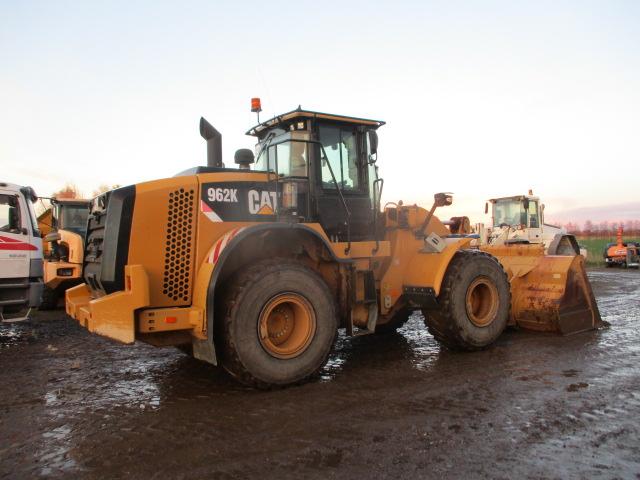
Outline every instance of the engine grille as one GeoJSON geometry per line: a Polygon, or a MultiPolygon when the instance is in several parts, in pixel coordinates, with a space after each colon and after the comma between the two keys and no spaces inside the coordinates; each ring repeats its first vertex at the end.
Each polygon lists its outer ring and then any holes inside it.
{"type": "Polygon", "coordinates": [[[99,281],[100,277],[103,251],[107,209],[110,191],[95,198],[91,203],[86,236],[85,238],[84,263],[83,269],[85,280],[93,290],[103,290],[99,281]]]}
{"type": "Polygon", "coordinates": [[[165,254],[165,260],[163,280],[163,294],[175,301],[188,301],[190,292],[190,270],[192,254],[192,242],[194,222],[193,214],[194,198],[194,190],[181,188],[169,193],[169,197],[165,254]]]}
{"type": "Polygon", "coordinates": [[[93,290],[100,290],[106,293],[111,293],[125,289],[124,280],[124,270],[128,260],[130,238],[135,198],[135,186],[127,186],[106,193],[94,199],[91,206],[85,239],[84,276],[85,280],[93,290]]]}

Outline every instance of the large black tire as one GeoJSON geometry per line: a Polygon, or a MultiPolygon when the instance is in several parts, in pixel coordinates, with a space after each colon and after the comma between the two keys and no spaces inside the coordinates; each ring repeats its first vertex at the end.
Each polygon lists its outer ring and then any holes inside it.
{"type": "Polygon", "coordinates": [[[312,377],[325,365],[337,335],[338,323],[334,298],[327,285],[318,274],[303,264],[292,260],[279,258],[260,262],[236,275],[231,279],[221,307],[222,315],[217,317],[218,346],[224,368],[242,383],[259,388],[268,388],[299,383],[312,377]],[[280,330],[272,332],[271,325],[280,325],[280,330]],[[290,340],[293,347],[284,354],[290,340]],[[302,338],[297,348],[296,338],[302,338]],[[274,343],[284,341],[278,347],[274,343]]]}
{"type": "Polygon", "coordinates": [[[181,345],[176,345],[176,348],[186,355],[192,357],[193,357],[193,345],[191,344],[179,344],[181,345]]]}
{"type": "Polygon", "coordinates": [[[493,257],[483,252],[468,250],[461,250],[456,253],[450,263],[444,279],[438,299],[439,308],[435,310],[423,310],[425,323],[433,336],[442,344],[451,350],[479,350],[493,343],[505,329],[510,311],[510,286],[506,275],[500,263],[493,257]]]}
{"type": "Polygon", "coordinates": [[[406,309],[402,309],[397,312],[389,321],[383,324],[376,325],[375,332],[377,334],[385,334],[394,333],[406,323],[409,319],[413,311],[406,309]]]}
{"type": "Polygon", "coordinates": [[[58,308],[59,295],[55,290],[45,286],[43,290],[41,302],[38,308],[40,310],[50,310],[58,308]]]}

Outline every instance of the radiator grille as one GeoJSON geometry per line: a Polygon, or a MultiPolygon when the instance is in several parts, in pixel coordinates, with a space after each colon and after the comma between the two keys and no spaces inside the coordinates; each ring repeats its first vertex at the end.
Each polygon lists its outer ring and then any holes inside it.
{"type": "Polygon", "coordinates": [[[194,190],[181,189],[169,193],[169,201],[165,255],[165,263],[163,281],[163,294],[175,301],[188,300],[190,289],[190,264],[192,256],[192,237],[194,221],[193,214],[194,190]]]}

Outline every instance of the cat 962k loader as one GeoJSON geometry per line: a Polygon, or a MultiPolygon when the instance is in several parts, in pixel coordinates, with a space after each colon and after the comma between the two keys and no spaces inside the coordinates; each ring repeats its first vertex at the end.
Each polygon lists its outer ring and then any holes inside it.
{"type": "Polygon", "coordinates": [[[450,230],[433,215],[436,208],[452,204],[449,194],[437,194],[431,210],[399,203],[380,209],[383,180],[376,175],[377,131],[385,122],[296,109],[259,124],[246,133],[257,138],[256,154],[244,148],[235,153],[236,169],[222,165],[220,133],[202,118],[199,131],[207,141],[208,166],[193,168],[170,178],[120,188],[97,197],[91,205],[84,259],[84,283],[66,291],[66,311],[91,331],[128,344],[138,340],[158,346],[176,346],[211,364],[221,364],[241,382],[259,387],[291,384],[307,379],[324,366],[340,327],[350,336],[393,330],[404,323],[412,311],[422,310],[427,327],[442,344],[452,349],[475,350],[495,342],[506,326],[520,324],[541,330],[578,331],[597,327],[601,321],[580,257],[550,257],[537,245],[470,248],[472,238],[450,236],[450,230]]]}

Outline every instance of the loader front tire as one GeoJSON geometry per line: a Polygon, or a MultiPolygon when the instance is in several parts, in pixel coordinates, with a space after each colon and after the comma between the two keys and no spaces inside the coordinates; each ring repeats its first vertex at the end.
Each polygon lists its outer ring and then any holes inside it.
{"type": "Polygon", "coordinates": [[[221,305],[223,314],[217,319],[219,345],[222,356],[222,364],[229,373],[244,384],[259,388],[269,388],[300,383],[315,375],[326,363],[336,337],[338,325],[334,298],[325,282],[317,273],[301,263],[287,259],[273,259],[260,262],[237,274],[232,278],[221,305]]]}
{"type": "Polygon", "coordinates": [[[493,257],[483,252],[468,250],[460,250],[455,255],[448,266],[438,299],[439,308],[434,310],[423,310],[425,323],[433,336],[442,344],[451,350],[478,350],[490,345],[500,336],[507,324],[510,307],[510,286],[506,275],[500,263],[493,257]]]}

